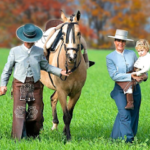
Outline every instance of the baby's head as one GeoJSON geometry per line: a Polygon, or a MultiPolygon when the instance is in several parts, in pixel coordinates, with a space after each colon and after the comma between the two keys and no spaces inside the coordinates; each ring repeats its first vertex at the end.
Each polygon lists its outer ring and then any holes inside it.
{"type": "Polygon", "coordinates": [[[150,46],[147,40],[143,39],[141,39],[137,41],[136,44],[135,48],[137,51],[140,57],[141,56],[145,56],[147,53],[148,51],[149,53],[150,47],[150,46]]]}

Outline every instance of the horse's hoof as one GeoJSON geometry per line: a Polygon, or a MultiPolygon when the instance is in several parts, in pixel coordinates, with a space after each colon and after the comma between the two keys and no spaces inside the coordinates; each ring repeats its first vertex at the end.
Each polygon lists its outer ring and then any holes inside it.
{"type": "Polygon", "coordinates": [[[51,129],[52,130],[57,130],[57,128],[58,124],[53,123],[53,125],[51,129]]]}
{"type": "Polygon", "coordinates": [[[67,142],[71,141],[71,136],[67,138],[67,142]]]}

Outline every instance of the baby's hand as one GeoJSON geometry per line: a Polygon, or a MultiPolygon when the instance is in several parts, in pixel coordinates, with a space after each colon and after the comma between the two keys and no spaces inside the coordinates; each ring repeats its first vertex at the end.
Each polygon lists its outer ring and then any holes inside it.
{"type": "Polygon", "coordinates": [[[135,72],[130,73],[133,75],[137,75],[137,73],[135,72]]]}

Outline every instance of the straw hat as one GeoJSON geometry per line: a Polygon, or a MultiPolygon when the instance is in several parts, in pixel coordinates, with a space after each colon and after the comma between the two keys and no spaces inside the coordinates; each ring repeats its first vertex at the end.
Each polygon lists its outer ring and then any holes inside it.
{"type": "Polygon", "coordinates": [[[115,36],[108,36],[108,37],[116,39],[119,39],[127,41],[135,41],[131,39],[128,39],[128,31],[123,30],[119,29],[117,29],[116,32],[115,36]]]}
{"type": "Polygon", "coordinates": [[[16,34],[19,39],[24,42],[27,42],[32,43],[39,40],[42,36],[43,34],[42,30],[38,27],[30,23],[28,24],[26,24],[22,26],[17,29],[16,34]]]}

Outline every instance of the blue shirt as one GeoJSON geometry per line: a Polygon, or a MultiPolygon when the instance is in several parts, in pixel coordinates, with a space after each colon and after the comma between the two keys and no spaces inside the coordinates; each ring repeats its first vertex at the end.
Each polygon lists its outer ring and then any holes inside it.
{"type": "Polygon", "coordinates": [[[134,64],[137,59],[137,57],[134,51],[125,49],[123,53],[118,53],[117,51],[113,51],[113,52],[106,56],[107,69],[111,78],[112,78],[112,80],[116,81],[120,81],[124,82],[127,81],[131,81],[131,74],[126,72],[129,72],[133,70],[134,64]]]}

